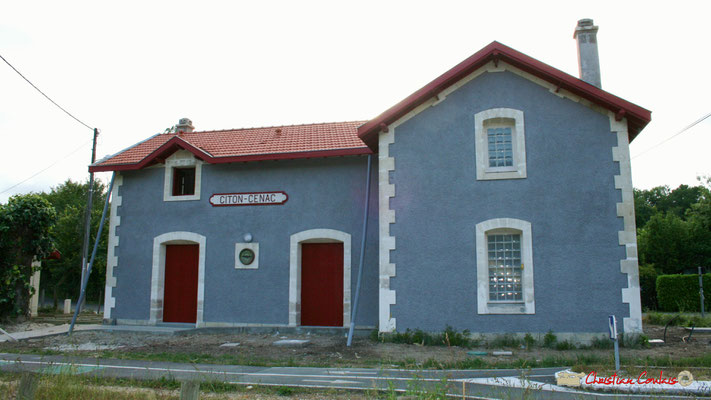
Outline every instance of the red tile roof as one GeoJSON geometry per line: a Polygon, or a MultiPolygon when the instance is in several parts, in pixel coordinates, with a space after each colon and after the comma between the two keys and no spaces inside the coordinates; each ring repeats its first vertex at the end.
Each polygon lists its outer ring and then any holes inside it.
{"type": "Polygon", "coordinates": [[[616,96],[500,43],[495,41],[482,49],[378,116],[358,128],[358,136],[373,149],[377,149],[377,139],[378,133],[397,120],[444,90],[491,61],[498,62],[503,61],[533,75],[552,83],[557,86],[614,112],[617,120],[627,117],[629,138],[631,142],[641,130],[651,121],[651,112],[641,107],[616,96]]]}
{"type": "Polygon", "coordinates": [[[89,167],[93,172],[104,171],[139,169],[157,162],[161,162],[176,150],[181,148],[192,152],[197,157],[209,163],[216,163],[280,159],[289,159],[360,154],[369,154],[373,152],[357,137],[357,127],[368,121],[355,121],[351,122],[326,123],[212,131],[158,134],[119,153],[108,157],[89,167]]]}
{"type": "Polygon", "coordinates": [[[489,62],[505,62],[602,107],[614,112],[617,120],[627,119],[630,142],[651,120],[651,112],[495,41],[490,44],[372,120],[287,126],[155,135],[147,140],[90,166],[91,172],[139,169],[164,160],[168,156],[180,148],[190,151],[197,157],[209,163],[219,163],[367,154],[377,151],[377,134],[409,112],[489,62]]]}

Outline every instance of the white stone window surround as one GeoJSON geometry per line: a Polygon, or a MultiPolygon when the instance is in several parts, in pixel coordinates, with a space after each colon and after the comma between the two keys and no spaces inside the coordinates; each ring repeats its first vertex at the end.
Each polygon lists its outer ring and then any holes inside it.
{"type": "Polygon", "coordinates": [[[481,222],[476,225],[477,293],[477,302],[478,314],[535,314],[535,307],[533,273],[534,268],[533,264],[531,226],[530,222],[511,218],[497,218],[481,222]],[[487,234],[512,233],[519,233],[521,237],[521,258],[523,266],[522,279],[523,301],[512,302],[489,301],[489,279],[487,234]]]}
{"type": "Polygon", "coordinates": [[[523,111],[509,108],[492,108],[475,114],[475,135],[477,180],[512,179],[522,179],[527,177],[526,160],[524,116],[523,111]],[[507,167],[489,167],[488,137],[487,128],[504,127],[512,128],[513,166],[507,167]]]}
{"type": "Polygon", "coordinates": [[[186,150],[179,150],[166,159],[165,164],[164,187],[164,201],[185,201],[200,200],[202,167],[203,162],[195,158],[192,153],[186,150]],[[193,195],[185,195],[173,196],[173,177],[175,168],[184,168],[186,167],[195,167],[195,183],[193,195]]]}
{"type": "Polygon", "coordinates": [[[177,244],[199,244],[198,272],[198,282],[196,327],[203,326],[204,302],[204,285],[205,269],[206,237],[192,232],[177,231],[163,234],[154,238],[152,261],[151,294],[149,320],[152,325],[162,321],[163,317],[164,292],[165,282],[165,271],[166,245],[177,244]]]}
{"type": "Polygon", "coordinates": [[[235,269],[258,269],[259,265],[259,243],[235,243],[235,269]],[[254,253],[254,259],[252,263],[248,265],[243,264],[239,258],[239,253],[245,249],[251,249],[254,253]]]}
{"type": "Polygon", "coordinates": [[[343,297],[343,327],[350,327],[351,309],[351,235],[347,233],[331,229],[312,229],[290,235],[290,242],[289,306],[289,326],[297,326],[301,324],[301,243],[343,243],[343,288],[344,292],[343,297]]]}

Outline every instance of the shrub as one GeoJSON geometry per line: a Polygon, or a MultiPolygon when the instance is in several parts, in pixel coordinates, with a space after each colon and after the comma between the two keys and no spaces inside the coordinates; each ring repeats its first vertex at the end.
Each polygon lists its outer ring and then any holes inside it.
{"type": "Polygon", "coordinates": [[[641,301],[643,309],[653,310],[657,310],[657,297],[656,286],[657,272],[653,266],[654,265],[639,265],[639,280],[641,292],[641,301]]]}
{"type": "MultiPolygon", "coordinates": [[[[656,287],[659,310],[673,312],[696,312],[700,311],[699,291],[698,282],[698,275],[661,275],[657,277],[656,287]]],[[[711,305],[711,274],[703,274],[703,280],[705,303],[705,308],[708,309],[711,305]]]]}
{"type": "Polygon", "coordinates": [[[498,335],[489,341],[488,344],[489,347],[506,348],[514,348],[519,347],[521,343],[520,339],[511,334],[501,334],[503,335],[498,335]]]}
{"type": "Polygon", "coordinates": [[[566,340],[561,342],[557,342],[555,345],[555,349],[558,350],[572,350],[576,349],[576,346],[570,342],[566,340]]]}
{"type": "Polygon", "coordinates": [[[377,341],[404,344],[416,344],[428,346],[456,346],[469,348],[478,345],[478,341],[470,338],[470,332],[467,330],[460,332],[449,326],[446,326],[444,331],[440,333],[429,333],[418,329],[413,331],[408,329],[404,332],[397,332],[378,335],[377,331],[370,333],[370,338],[377,341]]]}
{"type": "Polygon", "coordinates": [[[555,334],[553,334],[552,330],[549,330],[544,337],[543,342],[544,347],[553,348],[556,342],[557,342],[557,338],[555,334]]]}
{"type": "Polygon", "coordinates": [[[530,333],[526,333],[523,340],[526,347],[528,349],[532,348],[536,343],[536,341],[530,333]]]}

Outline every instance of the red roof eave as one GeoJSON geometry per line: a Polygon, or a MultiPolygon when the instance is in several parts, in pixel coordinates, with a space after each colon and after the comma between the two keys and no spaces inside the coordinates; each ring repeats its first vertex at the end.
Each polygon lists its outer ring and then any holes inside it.
{"type": "MultiPolygon", "coordinates": [[[[186,150],[190,151],[197,157],[208,163],[214,164],[223,163],[244,162],[274,160],[298,159],[326,157],[373,154],[373,151],[366,147],[351,148],[294,152],[274,153],[218,157],[214,157],[207,155],[186,142],[181,140],[181,142],[186,144],[189,148],[178,145],[186,150]]],[[[89,172],[123,171],[130,170],[139,170],[151,164],[161,154],[177,143],[169,146],[172,139],[138,163],[106,165],[93,165],[89,167],[89,172]]]]}
{"type": "Polygon", "coordinates": [[[651,120],[651,112],[570,75],[495,41],[490,44],[386,111],[358,128],[358,135],[367,145],[373,149],[377,148],[377,134],[382,130],[442,91],[483,66],[490,61],[504,61],[522,70],[556,85],[616,113],[617,120],[627,117],[630,142],[651,120]]]}

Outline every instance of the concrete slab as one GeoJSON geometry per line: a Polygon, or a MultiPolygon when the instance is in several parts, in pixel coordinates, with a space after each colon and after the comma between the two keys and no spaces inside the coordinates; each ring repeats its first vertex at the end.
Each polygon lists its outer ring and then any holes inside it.
{"type": "Polygon", "coordinates": [[[277,346],[286,347],[303,347],[309,344],[310,342],[309,340],[291,339],[284,339],[273,342],[273,345],[277,346]]]}
{"type": "MultiPolygon", "coordinates": [[[[18,340],[51,336],[63,334],[67,334],[70,324],[63,324],[29,331],[15,332],[11,333],[12,336],[18,340]]],[[[103,325],[89,324],[84,325],[75,325],[74,330],[75,332],[82,331],[100,330],[103,325]]],[[[11,340],[5,336],[0,337],[0,342],[3,342],[11,340]]]]}
{"type": "Polygon", "coordinates": [[[225,343],[223,344],[222,344],[218,347],[236,347],[240,345],[240,343],[225,343]]]}

